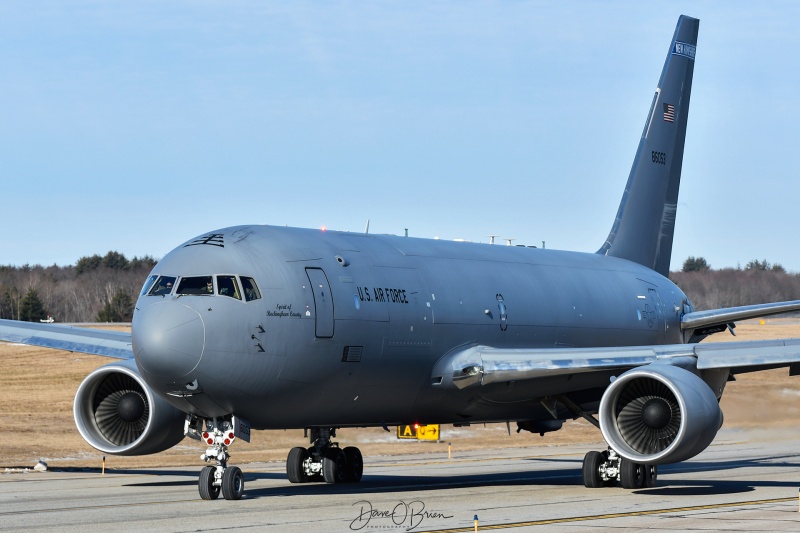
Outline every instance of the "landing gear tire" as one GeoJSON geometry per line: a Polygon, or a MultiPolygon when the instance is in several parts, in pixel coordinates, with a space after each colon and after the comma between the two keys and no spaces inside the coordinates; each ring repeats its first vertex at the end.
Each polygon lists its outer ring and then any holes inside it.
{"type": "Polygon", "coordinates": [[[244,481],[243,474],[240,468],[234,466],[226,468],[222,478],[222,494],[226,500],[237,500],[241,499],[244,491],[244,481]]]}
{"type": "Polygon", "coordinates": [[[212,500],[217,499],[220,493],[220,487],[214,485],[216,468],[213,466],[206,466],[201,470],[198,483],[199,493],[202,500],[212,500]]]}
{"type": "Polygon", "coordinates": [[[643,488],[645,480],[645,472],[646,466],[623,458],[620,465],[620,482],[623,488],[628,489],[638,489],[643,488]]]}
{"type": "Polygon", "coordinates": [[[589,451],[584,457],[582,470],[584,486],[588,488],[601,488],[604,484],[600,472],[600,466],[606,461],[602,453],[597,451],[589,451]]]}
{"type": "Polygon", "coordinates": [[[309,481],[309,477],[306,472],[304,463],[309,458],[308,449],[301,447],[295,447],[290,450],[286,464],[286,468],[288,480],[292,483],[305,483],[309,481]]]}
{"type": "Polygon", "coordinates": [[[347,477],[346,481],[351,482],[358,482],[361,480],[363,473],[363,458],[360,450],[356,447],[349,446],[351,447],[345,447],[343,451],[346,459],[347,467],[347,477]]]}
{"type": "Polygon", "coordinates": [[[658,473],[657,469],[657,465],[643,465],[644,473],[644,479],[643,488],[652,488],[656,486],[658,473]]]}
{"type": "Polygon", "coordinates": [[[330,448],[322,460],[323,479],[328,483],[341,483],[347,481],[348,475],[348,468],[347,459],[344,452],[338,448],[330,448]]]}

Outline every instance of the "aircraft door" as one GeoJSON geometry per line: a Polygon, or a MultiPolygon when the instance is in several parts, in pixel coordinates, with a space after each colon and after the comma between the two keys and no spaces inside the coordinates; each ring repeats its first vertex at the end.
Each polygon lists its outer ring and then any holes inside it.
{"type": "Polygon", "coordinates": [[[309,280],[314,300],[315,310],[315,336],[319,338],[329,338],[333,337],[334,331],[334,311],[332,294],[327,277],[323,270],[319,268],[306,268],[306,273],[309,280]]]}

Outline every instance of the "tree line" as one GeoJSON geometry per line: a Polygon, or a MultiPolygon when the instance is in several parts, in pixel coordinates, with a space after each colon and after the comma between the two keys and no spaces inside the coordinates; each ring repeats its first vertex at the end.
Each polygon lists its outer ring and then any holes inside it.
{"type": "MultiPolygon", "coordinates": [[[[157,261],[149,256],[130,259],[115,251],[109,251],[105,256],[95,255],[80,258],[73,266],[0,266],[0,318],[31,321],[46,320],[50,315],[58,322],[126,322],[131,320],[136,299],[143,283],[157,261]]],[[[751,260],[744,267],[713,269],[703,257],[689,257],[684,261],[681,271],[671,273],[670,277],[689,297],[697,310],[800,299],[800,275],[788,273],[781,265],[762,260],[751,260]]]]}
{"type": "Polygon", "coordinates": [[[45,267],[38,265],[0,266],[0,318],[31,321],[46,320],[49,315],[57,322],[125,322],[131,320],[136,299],[143,283],[149,273],[156,264],[156,260],[149,256],[130,259],[115,251],[109,251],[105,256],[95,255],[80,258],[75,265],[45,267]]]}
{"type": "Polygon", "coordinates": [[[751,260],[744,267],[713,269],[703,257],[689,257],[684,262],[680,272],[671,272],[670,277],[688,296],[697,310],[701,310],[800,299],[800,274],[789,273],[779,264],[763,260],[751,260]]]}

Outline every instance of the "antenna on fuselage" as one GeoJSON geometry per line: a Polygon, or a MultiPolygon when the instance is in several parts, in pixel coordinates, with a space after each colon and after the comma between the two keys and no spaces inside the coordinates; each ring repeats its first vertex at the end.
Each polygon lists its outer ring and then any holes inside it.
{"type": "Polygon", "coordinates": [[[489,244],[491,245],[495,244],[495,238],[500,236],[498,235],[487,235],[487,236],[490,240],[489,244]]]}
{"type": "Polygon", "coordinates": [[[364,233],[367,234],[369,233],[369,227],[370,221],[368,218],[366,225],[364,233]]]}

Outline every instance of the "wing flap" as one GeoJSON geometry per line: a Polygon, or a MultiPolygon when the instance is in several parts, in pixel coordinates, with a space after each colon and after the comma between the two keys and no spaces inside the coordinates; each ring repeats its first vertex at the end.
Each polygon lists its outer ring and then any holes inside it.
{"type": "Polygon", "coordinates": [[[0,319],[0,340],[17,343],[110,357],[120,359],[133,359],[133,354],[130,333],[74,327],[61,325],[34,323],[0,319]]]}

